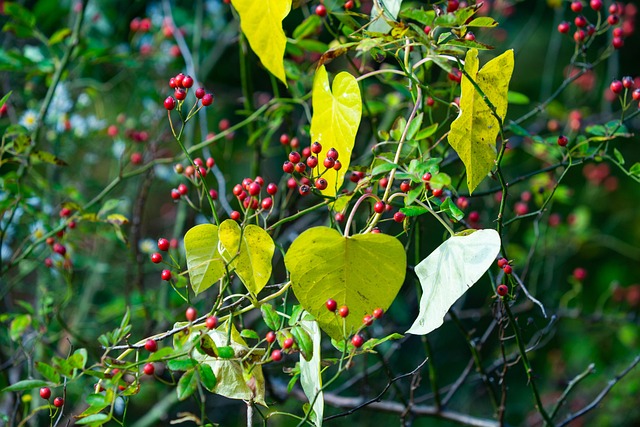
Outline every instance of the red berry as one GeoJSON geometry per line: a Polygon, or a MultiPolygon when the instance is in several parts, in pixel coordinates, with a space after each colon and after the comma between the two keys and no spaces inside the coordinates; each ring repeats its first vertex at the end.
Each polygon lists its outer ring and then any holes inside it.
{"type": "Polygon", "coordinates": [[[176,88],[174,91],[174,97],[179,101],[186,99],[186,91],[182,88],[176,88]]]}
{"type": "Polygon", "coordinates": [[[298,162],[294,167],[294,170],[300,174],[304,174],[306,170],[306,164],[302,162],[298,162]]]}
{"type": "Polygon", "coordinates": [[[323,165],[326,169],[330,169],[333,168],[336,162],[334,158],[330,157],[326,157],[324,161],[323,160],[323,165]]]}
{"type": "Polygon", "coordinates": [[[338,160],[336,160],[333,167],[334,170],[339,171],[341,169],[342,165],[340,161],[338,160]]]}
{"type": "Polygon", "coordinates": [[[447,12],[450,13],[455,11],[459,8],[459,4],[460,5],[458,0],[448,0],[447,5],[447,12]]]}
{"type": "Polygon", "coordinates": [[[614,37],[612,43],[612,44],[615,49],[619,49],[623,47],[624,43],[624,40],[620,37],[614,37]]]}
{"type": "Polygon", "coordinates": [[[172,110],[175,108],[176,102],[174,98],[170,96],[164,100],[164,107],[168,110],[172,110]]]}
{"type": "Polygon", "coordinates": [[[330,157],[334,159],[335,160],[337,160],[339,157],[338,151],[334,148],[330,148],[326,154],[327,157],[330,157]]]}
{"type": "Polygon", "coordinates": [[[500,258],[497,262],[498,267],[501,268],[502,268],[508,264],[508,260],[505,258],[500,258]]]}
{"type": "Polygon", "coordinates": [[[406,217],[406,216],[404,213],[400,212],[396,212],[393,217],[394,221],[399,223],[403,222],[406,217]]]}
{"type": "Polygon", "coordinates": [[[345,304],[338,309],[338,313],[341,317],[346,318],[349,314],[349,310],[347,306],[345,304]]]}
{"type": "Polygon", "coordinates": [[[574,34],[574,41],[576,41],[578,43],[583,42],[586,36],[584,31],[582,30],[577,30],[574,34]]]}
{"type": "Polygon", "coordinates": [[[599,11],[602,7],[603,5],[602,0],[590,0],[590,7],[595,11],[599,11]]]}
{"type": "Polygon", "coordinates": [[[618,80],[615,80],[611,82],[610,86],[610,90],[615,94],[620,94],[623,90],[624,87],[623,86],[622,82],[618,80]]]}
{"type": "Polygon", "coordinates": [[[282,134],[280,137],[280,141],[281,145],[285,145],[283,146],[289,145],[290,141],[290,138],[288,134],[282,134]]]}
{"type": "Polygon", "coordinates": [[[190,76],[188,75],[184,77],[182,81],[182,86],[185,88],[190,88],[193,86],[194,82],[193,78],[190,76]]]}
{"type": "Polygon", "coordinates": [[[612,26],[617,25],[619,22],[619,17],[616,15],[611,15],[607,17],[607,22],[612,26]]]}
{"type": "Polygon", "coordinates": [[[212,94],[208,93],[207,93],[203,95],[201,101],[203,106],[208,106],[212,104],[214,99],[212,94]]]}
{"type": "Polygon", "coordinates": [[[497,286],[496,291],[499,296],[503,297],[507,295],[508,293],[508,288],[505,284],[501,284],[497,286]]]}
{"type": "Polygon", "coordinates": [[[353,0],[347,0],[344,5],[345,10],[350,10],[354,7],[354,3],[353,0]]]}
{"type": "Polygon", "coordinates": [[[268,331],[265,337],[265,338],[268,343],[272,343],[275,342],[276,338],[276,334],[272,331],[268,331]]]}
{"type": "Polygon", "coordinates": [[[207,328],[210,330],[214,329],[216,328],[218,324],[218,320],[216,316],[208,316],[205,323],[207,328]]]}
{"type": "Polygon", "coordinates": [[[386,177],[384,177],[379,180],[379,184],[380,188],[386,188],[388,184],[388,178],[386,177]]]}
{"type": "Polygon", "coordinates": [[[176,200],[180,199],[181,195],[181,194],[178,189],[172,189],[171,191],[171,195],[172,199],[176,200]]]}
{"type": "Polygon", "coordinates": [[[183,196],[188,194],[188,187],[184,184],[179,184],[178,189],[179,193],[183,196]]]}
{"type": "Polygon", "coordinates": [[[479,212],[475,211],[471,211],[468,216],[468,220],[473,223],[475,223],[479,221],[480,217],[479,212]]]}
{"type": "Polygon", "coordinates": [[[426,173],[422,176],[422,180],[426,182],[430,181],[431,177],[432,179],[432,174],[428,172],[426,173]]]}
{"type": "Polygon", "coordinates": [[[621,27],[617,27],[613,29],[612,34],[615,37],[622,37],[624,33],[623,29],[621,27]]]}
{"type": "Polygon", "coordinates": [[[152,364],[154,363],[148,363],[144,365],[143,370],[144,374],[151,376],[154,375],[155,371],[155,366],[152,364]]]}
{"type": "Polygon", "coordinates": [[[178,73],[180,74],[176,75],[174,79],[175,81],[176,88],[182,87],[182,83],[185,76],[183,73],[178,73]]]}
{"type": "Polygon", "coordinates": [[[616,4],[615,2],[610,5],[608,10],[611,15],[614,15],[619,13],[619,9],[617,3],[616,4]]]}
{"type": "Polygon", "coordinates": [[[575,25],[580,28],[584,27],[587,25],[587,21],[585,17],[581,15],[578,15],[574,20],[575,25]]]}
{"type": "Polygon", "coordinates": [[[512,273],[512,268],[509,264],[505,265],[503,269],[504,273],[508,275],[512,273]]]}
{"type": "Polygon", "coordinates": [[[60,397],[56,397],[53,401],[53,405],[58,408],[62,407],[64,404],[64,399],[60,397]]]}
{"type": "Polygon", "coordinates": [[[283,345],[281,346],[285,349],[288,349],[292,347],[294,343],[294,342],[293,338],[289,338],[291,337],[287,338],[283,341],[283,345]]]}
{"type": "Polygon", "coordinates": [[[375,319],[379,319],[383,316],[384,312],[381,308],[377,308],[373,310],[372,314],[375,319]]]}
{"type": "Polygon", "coordinates": [[[316,167],[318,163],[318,161],[317,157],[313,156],[309,156],[306,161],[307,166],[312,169],[316,167]]]}
{"type": "Polygon", "coordinates": [[[299,153],[297,151],[294,151],[290,152],[288,157],[290,162],[295,163],[293,164],[298,163],[301,161],[301,157],[299,153]]]}
{"type": "Polygon", "coordinates": [[[327,15],[327,11],[326,7],[322,4],[321,4],[316,7],[315,12],[318,16],[323,17],[324,17],[327,15]]]}
{"type": "Polygon", "coordinates": [[[159,250],[164,251],[168,251],[170,246],[170,243],[168,239],[164,238],[160,238],[157,243],[158,247],[159,250]]]}
{"type": "Polygon", "coordinates": [[[374,204],[374,211],[379,214],[383,213],[385,209],[385,203],[381,201],[379,201],[374,204]]]}
{"type": "Polygon", "coordinates": [[[583,268],[579,267],[573,270],[573,276],[576,280],[581,281],[585,280],[587,276],[587,271],[583,268]]]}
{"type": "Polygon", "coordinates": [[[364,341],[364,338],[360,335],[357,334],[352,337],[352,340],[351,340],[354,347],[359,348],[363,345],[364,341]]]}
{"type": "Polygon", "coordinates": [[[321,152],[322,150],[322,146],[319,142],[315,141],[311,146],[310,149],[312,153],[317,154],[321,152]]]}
{"type": "Polygon", "coordinates": [[[622,83],[625,89],[633,89],[634,85],[634,80],[633,78],[629,76],[626,76],[622,78],[622,83]]]}
{"type": "Polygon", "coordinates": [[[432,194],[433,192],[433,196],[438,197],[440,197],[443,193],[443,192],[442,188],[435,188],[437,189],[433,189],[432,194]]]}
{"type": "Polygon", "coordinates": [[[311,193],[311,188],[307,185],[301,185],[298,190],[299,190],[299,194],[302,196],[305,196],[311,193]]]}
{"type": "Polygon", "coordinates": [[[130,159],[131,163],[135,165],[138,165],[142,163],[143,161],[143,157],[141,153],[135,152],[131,154],[130,159]]]}
{"type": "Polygon", "coordinates": [[[47,257],[46,259],[45,257],[44,263],[47,268],[51,268],[53,265],[53,260],[51,258],[47,257]]]}
{"type": "Polygon", "coordinates": [[[462,78],[462,73],[459,69],[454,67],[448,75],[448,78],[452,81],[457,82],[455,83],[460,83],[462,78]]]}
{"type": "Polygon", "coordinates": [[[573,1],[571,4],[571,10],[576,13],[578,13],[582,11],[583,7],[582,3],[579,1],[573,1]]]}
{"type": "Polygon", "coordinates": [[[290,144],[291,148],[294,149],[298,149],[300,145],[299,139],[296,137],[295,137],[291,139],[290,144]]]}
{"type": "Polygon", "coordinates": [[[557,28],[560,33],[564,34],[568,33],[570,29],[570,25],[568,22],[564,21],[560,23],[557,28]]]}
{"type": "Polygon", "coordinates": [[[208,157],[206,161],[206,167],[210,169],[214,167],[215,165],[215,159],[211,157],[208,157]]]}
{"type": "Polygon", "coordinates": [[[275,349],[277,350],[273,350],[271,354],[271,359],[276,362],[278,362],[282,360],[283,356],[283,354],[281,350],[275,349]]]}
{"type": "Polygon", "coordinates": [[[337,307],[337,302],[333,299],[328,299],[325,304],[326,307],[329,311],[334,312],[335,312],[337,307]]]}
{"type": "Polygon", "coordinates": [[[197,99],[202,99],[206,93],[205,89],[201,87],[195,90],[195,95],[197,99]]]}
{"type": "Polygon", "coordinates": [[[258,183],[254,182],[249,185],[249,193],[251,196],[255,196],[259,195],[261,190],[261,186],[258,183]]]}
{"type": "Polygon", "coordinates": [[[367,326],[371,326],[373,322],[374,318],[370,315],[365,315],[363,318],[363,324],[365,324],[367,326]]]}
{"type": "Polygon", "coordinates": [[[640,87],[639,89],[635,89],[632,94],[632,97],[634,101],[639,101],[640,99],[640,87]]]}
{"type": "Polygon", "coordinates": [[[152,353],[157,351],[158,350],[158,346],[156,341],[152,339],[148,339],[145,343],[145,345],[144,346],[147,351],[152,352],[152,353]]]}
{"type": "Polygon", "coordinates": [[[340,223],[344,221],[345,217],[343,213],[337,212],[334,217],[335,221],[340,223]]]}
{"type": "Polygon", "coordinates": [[[185,316],[188,321],[191,322],[195,321],[197,317],[197,311],[196,309],[192,307],[188,307],[185,313],[185,316]]]}
{"type": "Polygon", "coordinates": [[[51,395],[51,391],[49,387],[42,387],[40,390],[40,397],[43,399],[47,400],[49,399],[51,395]]]}
{"type": "Polygon", "coordinates": [[[161,254],[159,253],[153,253],[151,256],[151,261],[156,264],[162,262],[163,258],[161,254]]]}
{"type": "Polygon", "coordinates": [[[293,178],[289,178],[287,182],[287,187],[290,189],[296,189],[298,184],[297,185],[297,181],[292,177],[293,178]]]}
{"type": "Polygon", "coordinates": [[[65,256],[66,252],[66,247],[63,245],[59,243],[55,243],[53,246],[53,250],[54,252],[59,254],[60,255],[65,256]]]}
{"type": "Polygon", "coordinates": [[[400,190],[405,193],[409,192],[411,189],[411,182],[409,181],[403,181],[400,185],[400,190]]]}
{"type": "Polygon", "coordinates": [[[161,273],[161,279],[164,281],[168,281],[171,279],[172,275],[171,271],[167,269],[163,269],[161,273]]]}
{"type": "Polygon", "coordinates": [[[423,30],[425,34],[425,35],[429,35],[429,32],[430,34],[432,28],[429,26],[425,26],[423,30]]]}
{"type": "Polygon", "coordinates": [[[323,190],[327,188],[328,184],[328,182],[323,178],[318,178],[315,183],[315,187],[319,190],[323,190]]]}
{"type": "Polygon", "coordinates": [[[63,218],[71,215],[71,210],[68,208],[64,207],[60,210],[59,215],[59,216],[63,218]]]}
{"type": "Polygon", "coordinates": [[[466,33],[464,38],[468,41],[475,41],[475,36],[473,32],[470,31],[466,33]]]}
{"type": "Polygon", "coordinates": [[[568,143],[568,139],[566,136],[562,135],[559,135],[557,139],[557,144],[562,147],[565,147],[568,143]]]}
{"type": "Polygon", "coordinates": [[[241,214],[240,216],[240,212],[236,211],[232,211],[230,215],[230,219],[236,221],[240,220],[241,214]]]}
{"type": "Polygon", "coordinates": [[[266,190],[268,194],[273,195],[274,195],[277,193],[278,189],[277,185],[274,183],[269,183],[267,186],[266,190]]]}

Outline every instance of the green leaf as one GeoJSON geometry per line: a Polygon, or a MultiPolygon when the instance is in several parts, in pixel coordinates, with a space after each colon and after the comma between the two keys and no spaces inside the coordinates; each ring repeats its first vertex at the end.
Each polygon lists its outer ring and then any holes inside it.
{"type": "Polygon", "coordinates": [[[312,359],[313,353],[313,342],[311,337],[307,331],[303,328],[299,326],[294,326],[291,330],[291,334],[292,334],[299,349],[303,358],[309,361],[312,359]]]}
{"type": "Polygon", "coordinates": [[[508,104],[519,105],[526,105],[530,103],[530,99],[525,95],[521,93],[513,91],[508,91],[507,96],[508,104]]]}
{"type": "Polygon", "coordinates": [[[366,350],[370,350],[379,345],[387,341],[392,340],[402,339],[404,336],[400,334],[396,333],[394,333],[380,339],[374,338],[372,338],[368,340],[362,345],[361,350],[366,351],[366,350]]]}
{"type": "Polygon", "coordinates": [[[432,176],[431,180],[429,182],[431,188],[434,189],[440,189],[451,185],[451,179],[449,175],[445,173],[441,172],[438,173],[432,176]]]}
{"type": "Polygon", "coordinates": [[[25,391],[52,385],[51,383],[46,381],[40,380],[23,380],[2,389],[3,392],[14,391],[12,392],[21,391],[25,391]]]}
{"type": "Polygon", "coordinates": [[[623,156],[619,151],[618,149],[614,148],[614,155],[616,159],[620,165],[624,165],[625,161],[623,156]]]}
{"type": "Polygon", "coordinates": [[[86,403],[92,406],[98,406],[102,405],[106,406],[110,403],[107,399],[105,395],[97,393],[93,393],[93,394],[88,395],[85,400],[86,403]]]}
{"type": "Polygon", "coordinates": [[[435,133],[438,128],[438,124],[434,122],[434,124],[420,130],[416,135],[414,139],[419,141],[420,140],[425,139],[430,137],[435,133]]]}
{"type": "Polygon", "coordinates": [[[81,370],[85,367],[88,357],[87,349],[81,348],[75,351],[67,360],[67,361],[72,368],[81,370]]]}
{"type": "Polygon", "coordinates": [[[339,171],[330,171],[322,176],[329,182],[327,188],[321,192],[324,196],[335,197],[344,180],[345,175],[349,167],[351,155],[362,112],[362,101],[358,84],[353,76],[346,72],[341,72],[334,78],[332,89],[329,83],[327,71],[323,65],[316,70],[313,86],[312,97],[313,113],[311,124],[311,142],[319,141],[322,146],[322,150],[316,157],[323,159],[329,149],[333,148],[337,150],[342,167],[339,171]]]}
{"type": "Polygon", "coordinates": [[[419,279],[423,292],[420,302],[420,312],[417,318],[407,333],[422,335],[429,333],[442,325],[444,317],[450,308],[493,264],[500,249],[500,237],[496,231],[492,229],[474,231],[470,234],[453,236],[444,242],[426,258],[415,267],[415,272],[419,279]]]}
{"type": "Polygon", "coordinates": [[[350,334],[361,326],[361,319],[378,307],[386,310],[392,303],[404,280],[406,265],[406,255],[402,244],[394,237],[383,234],[368,234],[345,237],[333,229],[326,227],[315,227],[304,232],[296,238],[285,255],[285,264],[290,273],[293,290],[300,304],[315,317],[319,325],[330,337],[339,340],[343,337],[343,319],[325,309],[326,299],[333,298],[339,305],[348,305],[351,314],[346,318],[346,333],[350,334]]]}
{"type": "Polygon", "coordinates": [[[51,46],[60,43],[72,33],[71,29],[67,28],[63,28],[58,30],[49,38],[48,42],[49,46],[51,46]]]}
{"type": "Polygon", "coordinates": [[[630,169],[629,171],[632,175],[636,176],[640,176],[640,163],[638,162],[636,162],[630,169]]]}
{"type": "Polygon", "coordinates": [[[42,162],[47,163],[58,166],[67,166],[68,164],[63,160],[48,152],[37,150],[33,150],[30,155],[31,159],[37,162],[42,162]]]}
{"type": "Polygon", "coordinates": [[[465,25],[468,27],[494,27],[498,25],[498,21],[497,23],[493,18],[489,17],[477,17],[467,24],[465,25]]]}
{"type": "Polygon", "coordinates": [[[300,355],[300,379],[302,388],[310,403],[313,402],[312,408],[313,412],[312,419],[315,418],[315,425],[320,426],[322,425],[324,406],[324,401],[322,389],[321,342],[321,337],[320,330],[316,321],[308,320],[302,320],[301,327],[310,338],[312,345],[312,356],[310,360],[300,355]]]}
{"type": "Polygon", "coordinates": [[[83,418],[75,422],[76,425],[83,425],[92,424],[101,425],[112,418],[110,414],[94,414],[83,418]]]}
{"type": "Polygon", "coordinates": [[[152,362],[161,360],[171,355],[173,355],[172,354],[174,350],[170,347],[164,347],[149,355],[148,361],[152,362]]]}
{"type": "Polygon", "coordinates": [[[407,206],[400,209],[400,212],[404,213],[407,217],[413,217],[421,215],[425,213],[429,212],[428,209],[418,205],[414,206],[407,206]]]}
{"type": "Polygon", "coordinates": [[[371,173],[372,176],[375,176],[387,173],[397,167],[397,165],[393,163],[389,163],[385,162],[374,167],[371,173]]]}
{"type": "Polygon", "coordinates": [[[264,288],[271,276],[272,268],[271,262],[275,249],[275,244],[267,232],[262,228],[252,224],[247,225],[243,231],[235,221],[228,219],[219,226],[219,239],[224,249],[222,256],[229,263],[229,267],[235,270],[237,275],[252,294],[256,295],[264,288]]]}
{"type": "Polygon", "coordinates": [[[9,335],[12,341],[19,341],[24,332],[30,327],[31,323],[31,316],[27,314],[19,314],[11,321],[9,329],[9,335]]]}
{"type": "Polygon", "coordinates": [[[170,370],[175,371],[186,371],[191,369],[196,366],[196,362],[192,359],[172,359],[167,362],[167,366],[170,370]]]}
{"type": "Polygon", "coordinates": [[[190,229],[184,236],[184,243],[187,265],[191,286],[196,296],[207,289],[224,276],[225,272],[225,264],[218,250],[218,226],[210,224],[201,224],[190,229]]]}
{"type": "Polygon", "coordinates": [[[53,383],[60,383],[61,378],[59,374],[54,367],[43,362],[36,362],[36,370],[47,380],[53,383]]]}
{"type": "Polygon", "coordinates": [[[411,19],[416,21],[425,26],[432,25],[436,14],[434,10],[427,10],[419,9],[410,8],[400,11],[400,17],[406,19],[411,19]]]}
{"type": "Polygon", "coordinates": [[[177,395],[180,402],[185,400],[196,391],[198,382],[195,373],[195,369],[190,369],[183,374],[178,382],[177,389],[177,395]]]}
{"type": "Polygon", "coordinates": [[[260,337],[256,331],[249,329],[242,329],[240,332],[240,336],[247,339],[255,339],[259,341],[260,337]]]}
{"type": "Polygon", "coordinates": [[[10,91],[0,99],[0,108],[4,105],[11,95],[12,93],[12,91],[10,91]]]}
{"type": "MultiPolygon", "coordinates": [[[[499,132],[499,124],[486,103],[467,77],[463,76],[461,84],[460,113],[452,124],[448,139],[452,147],[457,152],[464,164],[467,172],[467,184],[471,194],[493,168],[496,155],[496,138],[499,132]]],[[[514,65],[513,50],[509,50],[490,61],[478,72],[479,64],[477,56],[477,50],[472,49],[467,52],[465,60],[465,70],[476,83],[496,109],[497,114],[503,121],[507,110],[507,91],[514,65]]]]}
{"type": "Polygon", "coordinates": [[[316,14],[311,14],[301,23],[293,30],[292,37],[295,39],[301,39],[316,34],[317,29],[322,26],[322,19],[316,14]]]}
{"type": "Polygon", "coordinates": [[[440,209],[444,212],[451,218],[457,221],[461,220],[464,216],[464,212],[462,212],[454,202],[448,197],[447,197],[444,202],[440,205],[440,209]]]}
{"type": "Polygon", "coordinates": [[[261,305],[262,316],[264,320],[267,327],[274,331],[279,329],[280,325],[280,318],[273,306],[266,303],[261,305]]]}
{"type": "Polygon", "coordinates": [[[197,367],[201,382],[208,391],[213,392],[217,383],[217,380],[214,373],[212,368],[207,364],[201,364],[197,367]]]}
{"type": "Polygon", "coordinates": [[[366,29],[367,31],[375,33],[388,33],[392,28],[386,21],[395,21],[400,10],[402,0],[379,0],[374,3],[371,12],[371,24],[366,29]]]}
{"type": "Polygon", "coordinates": [[[287,40],[281,23],[291,10],[291,0],[270,0],[266,2],[257,2],[253,0],[230,0],[240,16],[240,26],[251,47],[267,70],[287,85],[284,68],[283,59],[287,40]]]}

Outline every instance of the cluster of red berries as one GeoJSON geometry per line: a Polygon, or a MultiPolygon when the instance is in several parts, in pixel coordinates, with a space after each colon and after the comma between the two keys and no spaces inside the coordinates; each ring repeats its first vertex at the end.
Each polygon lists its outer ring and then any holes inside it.
{"type": "MultiPolygon", "coordinates": [[[[610,85],[610,89],[613,94],[619,96],[624,94],[628,91],[632,91],[632,94],[631,94],[633,101],[640,101],[640,93],[640,88],[635,88],[635,82],[633,78],[629,76],[625,76],[620,80],[613,80],[610,85]]],[[[640,109],[640,102],[638,106],[640,109]]]]}
{"type": "MultiPolygon", "coordinates": [[[[50,237],[46,239],[47,245],[50,246],[52,251],[65,259],[64,263],[66,268],[71,266],[71,261],[67,255],[67,249],[65,245],[59,242],[58,243],[54,237],[50,237]]],[[[72,210],[67,207],[62,207],[59,213],[60,218],[67,221],[66,227],[57,232],[56,237],[60,238],[64,237],[66,229],[72,229],[76,228],[77,224],[75,220],[69,220],[72,214],[72,210]]],[[[46,267],[50,268],[53,267],[53,260],[48,256],[44,261],[46,267]]]]}
{"type": "MultiPolygon", "coordinates": [[[[178,108],[186,98],[189,89],[193,87],[194,80],[191,76],[180,73],[169,80],[169,85],[174,91],[174,96],[167,97],[164,101],[164,106],[169,112],[178,106],[178,108]]],[[[194,91],[197,102],[201,102],[202,106],[206,107],[212,104],[214,99],[212,93],[207,93],[204,88],[200,87],[194,91]]]]}
{"type": "Polygon", "coordinates": [[[140,18],[136,17],[130,21],[129,25],[131,32],[137,33],[135,32],[145,33],[150,31],[152,26],[152,21],[148,18],[140,18]]]}
{"type": "MultiPolygon", "coordinates": [[[[182,174],[193,183],[196,183],[198,178],[205,178],[210,170],[215,166],[215,160],[210,156],[205,162],[200,158],[193,159],[193,165],[189,165],[185,167],[181,164],[174,165],[174,171],[179,174],[182,174]]],[[[182,197],[188,194],[189,190],[186,184],[182,183],[178,185],[178,187],[171,190],[171,196],[173,200],[178,200],[182,197]]],[[[209,189],[209,195],[213,201],[218,199],[218,192],[214,189],[209,189]]]]}
{"type": "MultiPolygon", "coordinates": [[[[258,176],[253,179],[247,177],[243,179],[242,183],[234,185],[232,192],[243,206],[245,211],[250,210],[257,210],[270,211],[273,206],[273,197],[278,193],[278,186],[274,183],[270,183],[266,186],[265,190],[268,195],[267,197],[262,197],[261,193],[265,184],[264,179],[260,176],[258,176]]],[[[230,218],[236,221],[240,219],[240,213],[237,211],[233,211],[230,218]]]]}
{"type": "MultiPolygon", "coordinates": [[[[328,299],[325,304],[325,306],[329,311],[333,313],[337,313],[340,317],[345,318],[349,316],[349,309],[347,305],[343,305],[338,308],[337,303],[334,299],[328,299]]],[[[374,320],[379,319],[383,316],[384,312],[381,308],[377,308],[373,310],[372,314],[368,314],[363,317],[363,327],[370,326],[373,324],[374,320]]],[[[354,347],[358,348],[362,346],[364,342],[362,335],[355,333],[352,338],[351,341],[354,347]]]]}
{"type": "MultiPolygon", "coordinates": [[[[578,14],[574,19],[576,30],[573,35],[574,39],[576,43],[584,43],[587,38],[593,36],[597,30],[595,26],[589,22],[585,16],[581,14],[584,8],[582,1],[578,0],[573,0],[570,6],[572,11],[578,14]]],[[[607,24],[613,27],[620,23],[620,14],[624,11],[622,6],[615,3],[608,8],[607,24]]],[[[613,29],[613,37],[612,44],[615,49],[620,49],[624,44],[622,28],[617,27],[613,29]]],[[[602,0],[590,0],[589,5],[591,9],[599,13],[603,6],[602,0]]],[[[571,28],[571,23],[564,21],[559,24],[557,28],[560,33],[567,34],[571,28]]]]}
{"type": "Polygon", "coordinates": [[[512,273],[512,267],[510,263],[510,261],[503,257],[504,258],[500,258],[497,262],[498,267],[502,268],[504,272],[504,273],[508,275],[512,273]]]}
{"type": "MultiPolygon", "coordinates": [[[[315,14],[321,17],[326,17],[326,16],[328,12],[326,7],[324,4],[324,0],[320,0],[320,4],[315,7],[315,14]]],[[[353,0],[346,0],[343,6],[345,10],[349,10],[353,9],[355,5],[353,0]]]]}
{"type": "Polygon", "coordinates": [[[287,186],[292,189],[298,188],[298,191],[301,196],[305,196],[311,193],[312,187],[312,180],[314,180],[313,185],[317,190],[323,190],[327,188],[328,182],[322,175],[332,169],[338,172],[342,167],[342,163],[338,160],[339,154],[335,147],[328,150],[322,163],[324,171],[320,172],[322,168],[319,165],[319,160],[317,156],[322,150],[322,146],[319,142],[315,142],[309,147],[303,149],[302,154],[296,151],[289,152],[288,160],[284,162],[282,167],[284,172],[290,174],[296,173],[300,180],[293,177],[288,180],[287,186]],[[310,174],[306,169],[310,168],[310,174]]]}
{"type": "MultiPolygon", "coordinates": [[[[50,388],[48,387],[42,387],[39,392],[41,398],[45,400],[49,400],[51,396],[52,393],[50,388]]],[[[53,405],[57,408],[63,407],[64,403],[64,399],[61,397],[55,397],[53,401],[53,405]]]]}
{"type": "MultiPolygon", "coordinates": [[[[282,342],[282,350],[278,349],[274,349],[271,353],[271,359],[276,362],[278,362],[282,360],[284,356],[284,352],[290,352],[294,350],[293,345],[294,347],[295,341],[293,337],[287,336],[282,342]]],[[[275,331],[268,331],[265,337],[266,342],[269,344],[273,344],[276,340],[277,337],[275,331]]]]}

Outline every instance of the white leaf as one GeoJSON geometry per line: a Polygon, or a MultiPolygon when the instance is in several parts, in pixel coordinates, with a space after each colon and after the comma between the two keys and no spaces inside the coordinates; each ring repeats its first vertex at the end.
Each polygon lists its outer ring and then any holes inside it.
{"type": "Polygon", "coordinates": [[[493,263],[500,249],[500,238],[498,233],[492,229],[474,231],[467,235],[460,235],[452,237],[446,241],[415,267],[415,271],[423,290],[418,317],[407,333],[422,335],[429,333],[442,325],[445,316],[450,308],[471,286],[477,282],[493,263]]]}
{"type": "Polygon", "coordinates": [[[315,425],[319,427],[322,425],[324,402],[322,389],[321,364],[321,339],[320,330],[316,321],[310,320],[303,320],[299,323],[310,334],[313,344],[313,355],[311,361],[306,361],[302,355],[300,355],[300,375],[302,388],[309,401],[313,403],[312,409],[315,414],[310,418],[315,421],[315,425]]]}
{"type": "Polygon", "coordinates": [[[391,26],[387,22],[387,20],[395,21],[399,12],[402,0],[375,0],[371,12],[371,24],[367,27],[367,31],[386,34],[391,30],[391,26]]]}

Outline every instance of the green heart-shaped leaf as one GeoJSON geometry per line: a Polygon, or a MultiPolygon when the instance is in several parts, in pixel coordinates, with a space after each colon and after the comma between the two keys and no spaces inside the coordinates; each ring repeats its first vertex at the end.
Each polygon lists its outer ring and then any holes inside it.
{"type": "Polygon", "coordinates": [[[315,227],[304,232],[294,241],[285,256],[285,264],[290,273],[293,290],[300,304],[315,317],[320,327],[331,337],[339,341],[343,336],[342,318],[326,309],[325,304],[328,298],[335,299],[339,306],[347,305],[350,313],[346,320],[346,333],[349,335],[362,325],[362,317],[377,308],[387,309],[395,298],[404,280],[406,269],[406,256],[403,245],[394,237],[383,234],[367,234],[345,237],[333,229],[326,227],[315,227]]]}
{"type": "Polygon", "coordinates": [[[275,245],[272,239],[265,230],[255,225],[248,225],[242,230],[234,220],[226,220],[219,226],[219,238],[224,250],[222,255],[229,264],[230,268],[235,269],[236,273],[246,287],[253,295],[257,295],[264,287],[271,276],[272,268],[271,262],[275,249],[275,245]]]}
{"type": "Polygon", "coordinates": [[[196,295],[207,289],[225,275],[225,265],[221,256],[218,251],[218,227],[211,224],[202,224],[192,228],[185,234],[184,241],[187,265],[189,273],[192,289],[196,295]]]}

